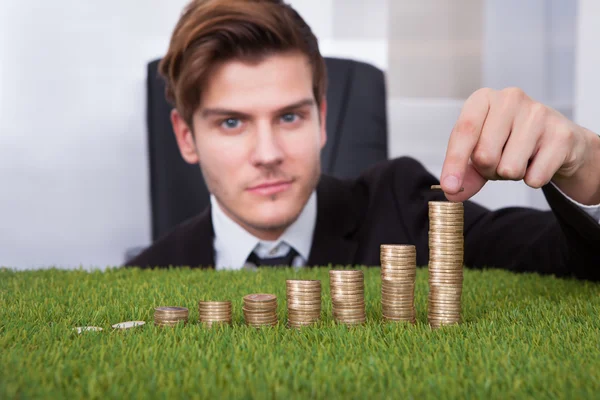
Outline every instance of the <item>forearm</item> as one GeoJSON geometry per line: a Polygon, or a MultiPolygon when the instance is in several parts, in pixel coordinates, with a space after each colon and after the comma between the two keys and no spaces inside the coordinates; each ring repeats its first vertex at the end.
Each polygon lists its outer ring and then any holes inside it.
{"type": "Polygon", "coordinates": [[[584,205],[595,205],[600,204],[600,136],[584,128],[586,140],[584,145],[589,147],[588,157],[583,163],[579,169],[570,176],[555,176],[552,181],[561,191],[572,199],[584,205]]]}

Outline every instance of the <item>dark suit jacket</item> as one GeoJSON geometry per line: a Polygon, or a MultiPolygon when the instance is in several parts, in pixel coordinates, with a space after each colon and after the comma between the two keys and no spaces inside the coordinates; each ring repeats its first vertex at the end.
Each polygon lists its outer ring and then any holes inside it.
{"type": "MultiPolygon", "coordinates": [[[[429,189],[439,181],[414,159],[406,157],[379,163],[355,180],[340,180],[323,175],[317,187],[317,220],[308,265],[379,265],[380,244],[415,244],[417,251],[417,265],[428,265],[428,200],[445,200],[443,193],[429,189]]],[[[529,271],[596,280],[600,280],[600,225],[556,190],[551,184],[542,189],[553,211],[542,211],[514,207],[491,211],[470,201],[465,202],[465,266],[473,268],[496,267],[520,272],[529,271]]],[[[214,265],[213,241],[214,237],[210,208],[185,222],[126,264],[132,266],[151,267],[184,266],[210,268],[214,265]]]]}

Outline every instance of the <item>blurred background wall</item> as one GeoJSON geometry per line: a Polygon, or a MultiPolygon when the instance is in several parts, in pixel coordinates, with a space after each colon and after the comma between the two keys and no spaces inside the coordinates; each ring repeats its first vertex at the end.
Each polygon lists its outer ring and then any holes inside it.
{"type": "MultiPolygon", "coordinates": [[[[0,4],[0,265],[19,268],[44,267],[102,267],[121,264],[126,248],[149,245],[150,231],[144,88],[147,62],[165,53],[171,31],[186,0],[77,1],[73,0],[3,0],[0,4]]],[[[600,132],[597,95],[600,90],[600,52],[596,51],[600,35],[600,3],[596,0],[294,0],[290,1],[316,31],[324,55],[344,57],[370,62],[387,72],[390,156],[410,155],[423,162],[430,171],[439,176],[449,134],[466,97],[479,87],[519,86],[535,98],[554,107],[596,132],[600,132]]],[[[519,183],[495,183],[487,186],[474,200],[492,208],[513,205],[547,208],[542,194],[519,183]]]]}

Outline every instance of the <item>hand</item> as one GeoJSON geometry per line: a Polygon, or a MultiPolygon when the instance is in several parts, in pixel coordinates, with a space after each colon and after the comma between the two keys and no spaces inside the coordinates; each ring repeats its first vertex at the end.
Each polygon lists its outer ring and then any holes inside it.
{"type": "Polygon", "coordinates": [[[555,110],[533,100],[518,88],[510,88],[499,91],[485,88],[478,90],[467,99],[450,137],[442,171],[441,184],[447,198],[452,201],[464,201],[476,194],[488,180],[524,180],[527,185],[533,188],[539,188],[552,181],[570,197],[585,204],[600,204],[600,137],[577,125],[555,110]],[[464,191],[459,191],[462,186],[464,191]]]}

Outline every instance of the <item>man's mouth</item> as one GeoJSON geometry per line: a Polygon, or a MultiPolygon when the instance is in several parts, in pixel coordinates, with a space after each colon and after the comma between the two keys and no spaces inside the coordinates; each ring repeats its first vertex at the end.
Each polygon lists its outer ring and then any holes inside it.
{"type": "Polygon", "coordinates": [[[246,189],[250,192],[256,194],[265,196],[269,196],[283,192],[287,190],[292,186],[293,180],[280,180],[276,181],[270,181],[259,184],[246,189]]]}

